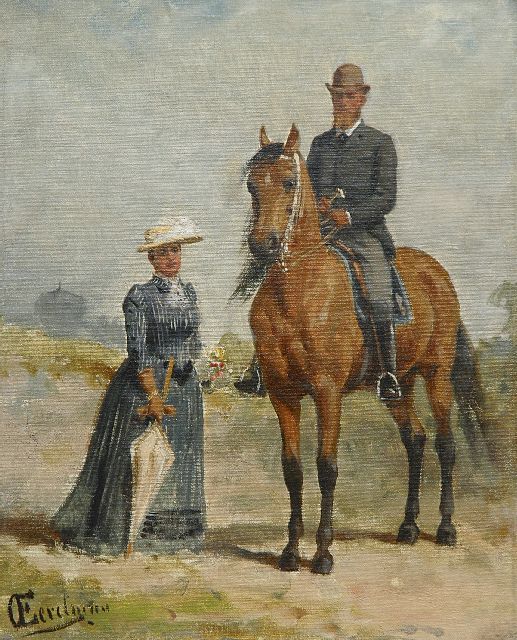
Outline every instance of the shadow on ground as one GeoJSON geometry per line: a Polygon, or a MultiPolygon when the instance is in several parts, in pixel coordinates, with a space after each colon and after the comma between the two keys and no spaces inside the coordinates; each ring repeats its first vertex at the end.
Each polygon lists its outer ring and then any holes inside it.
{"type": "MultiPolygon", "coordinates": [[[[287,534],[284,527],[246,524],[247,525],[234,525],[229,527],[212,529],[207,532],[205,548],[205,553],[226,557],[233,557],[247,560],[251,562],[276,568],[281,551],[287,540],[287,534]],[[278,547],[277,553],[270,551],[256,549],[258,539],[270,546],[278,547]]],[[[361,540],[370,540],[380,542],[387,545],[397,545],[396,535],[392,533],[367,530],[339,530],[334,533],[334,541],[350,542],[361,540]]],[[[421,531],[420,539],[429,542],[435,542],[435,536],[421,531]]],[[[311,566],[310,560],[301,558],[301,566],[307,568],[311,566]]],[[[315,539],[315,532],[304,535],[305,539],[315,539]]]]}
{"type": "Polygon", "coordinates": [[[42,544],[48,547],[53,548],[58,540],[58,537],[51,527],[46,516],[38,514],[30,514],[32,515],[22,516],[0,517],[0,535],[5,535],[15,537],[21,544],[28,545],[37,545],[42,544]]]}

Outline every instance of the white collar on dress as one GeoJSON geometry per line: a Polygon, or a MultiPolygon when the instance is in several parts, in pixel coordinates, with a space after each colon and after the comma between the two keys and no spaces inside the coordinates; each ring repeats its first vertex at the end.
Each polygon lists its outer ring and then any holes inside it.
{"type": "Polygon", "coordinates": [[[180,288],[181,284],[181,283],[180,279],[178,274],[176,277],[171,278],[164,275],[156,271],[155,270],[154,275],[173,287],[180,288]]]}

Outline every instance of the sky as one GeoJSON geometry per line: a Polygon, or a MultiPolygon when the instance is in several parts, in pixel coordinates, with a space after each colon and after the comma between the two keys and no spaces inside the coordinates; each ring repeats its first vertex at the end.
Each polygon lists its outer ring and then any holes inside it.
{"type": "Polygon", "coordinates": [[[365,122],[393,136],[399,159],[398,202],[387,223],[398,245],[415,246],[434,255],[450,271],[461,301],[463,318],[475,339],[498,334],[505,314],[488,303],[491,292],[504,280],[515,280],[515,5],[509,0],[434,0],[299,0],[3,0],[1,33],[2,129],[2,245],[0,314],[29,311],[38,295],[59,285],[87,298],[92,314],[122,319],[121,303],[131,284],[148,280],[151,270],[145,256],[135,252],[145,229],[174,215],[189,215],[203,231],[206,241],[184,248],[182,277],[195,285],[202,308],[204,341],[212,342],[228,330],[247,336],[247,305],[227,304],[243,259],[242,232],[250,204],[242,177],[243,164],[257,151],[259,127],[264,124],[272,141],[284,140],[293,121],[300,128],[304,156],[313,137],[331,126],[331,102],[325,86],[337,66],[347,61],[359,64],[372,88],[363,114],[365,122]]]}

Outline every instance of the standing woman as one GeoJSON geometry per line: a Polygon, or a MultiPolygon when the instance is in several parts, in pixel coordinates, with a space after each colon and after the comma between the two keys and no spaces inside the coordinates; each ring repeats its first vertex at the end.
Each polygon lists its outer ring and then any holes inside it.
{"type": "Polygon", "coordinates": [[[129,535],[132,493],[131,444],[147,427],[150,418],[160,421],[175,453],[175,460],[150,508],[134,546],[135,550],[165,553],[184,548],[196,551],[201,548],[205,524],[205,506],[203,482],[203,409],[201,388],[193,365],[200,353],[199,325],[200,317],[194,287],[179,278],[183,246],[203,239],[189,218],[179,217],[171,220],[170,224],[150,229],[145,233],[145,243],[137,249],[147,253],[154,270],[153,277],[144,284],[134,284],[123,302],[127,339],[128,356],[116,373],[107,390],[82,471],[73,490],[55,516],[52,523],[64,544],[94,554],[118,555],[126,550],[129,535]],[[172,380],[166,402],[160,397],[170,357],[175,359],[172,380]],[[146,406],[148,419],[143,421],[136,411],[146,406]],[[164,405],[174,405],[175,415],[167,415],[164,405]]]}

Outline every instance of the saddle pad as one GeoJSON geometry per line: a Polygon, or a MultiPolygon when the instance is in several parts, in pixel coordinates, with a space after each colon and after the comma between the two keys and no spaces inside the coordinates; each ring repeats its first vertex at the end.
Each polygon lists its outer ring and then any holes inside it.
{"type": "MultiPolygon", "coordinates": [[[[369,331],[371,324],[368,312],[368,304],[366,300],[356,272],[349,256],[337,246],[329,245],[329,248],[336,252],[343,262],[346,268],[352,287],[353,294],[356,313],[359,323],[363,331],[369,331]]],[[[394,264],[391,264],[392,289],[393,307],[393,321],[394,325],[400,325],[407,324],[413,320],[413,315],[410,301],[403,281],[399,273],[394,264]]]]}

